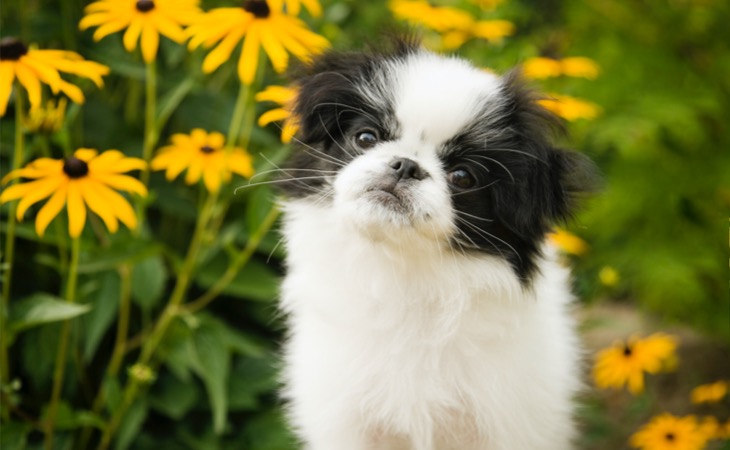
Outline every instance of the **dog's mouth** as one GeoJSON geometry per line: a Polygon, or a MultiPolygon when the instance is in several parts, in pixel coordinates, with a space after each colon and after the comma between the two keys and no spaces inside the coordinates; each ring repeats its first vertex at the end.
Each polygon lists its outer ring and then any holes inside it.
{"type": "Polygon", "coordinates": [[[396,185],[378,184],[365,190],[365,197],[369,200],[379,205],[401,213],[406,213],[410,211],[409,204],[407,197],[396,185]]]}

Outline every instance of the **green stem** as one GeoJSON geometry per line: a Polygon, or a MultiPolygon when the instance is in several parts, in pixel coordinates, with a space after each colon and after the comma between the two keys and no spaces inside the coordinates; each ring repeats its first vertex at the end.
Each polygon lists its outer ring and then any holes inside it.
{"type": "MultiPolygon", "coordinates": [[[[55,420],[64,380],[69,339],[71,327],[71,320],[66,320],[62,326],[54,372],[53,381],[52,393],[45,425],[45,450],[53,450],[53,438],[55,426],[55,420]]],[[[78,274],[78,268],[80,249],[80,238],[72,238],[71,255],[71,260],[69,268],[68,282],[66,288],[66,301],[70,303],[75,303],[76,299],[76,290],[78,274]]]]}
{"type": "Polygon", "coordinates": [[[204,308],[212,301],[230,284],[241,269],[245,266],[259,246],[262,241],[276,221],[280,213],[277,207],[273,206],[256,231],[252,234],[245,247],[236,257],[228,267],[226,271],[214,284],[209,290],[195,300],[184,306],[185,311],[191,313],[196,312],[204,308]]]}
{"type": "Polygon", "coordinates": [[[249,95],[251,90],[251,86],[241,83],[238,96],[236,101],[227,136],[226,144],[230,149],[238,144],[244,120],[249,95]]]}
{"type": "Polygon", "coordinates": [[[107,375],[112,377],[117,375],[123,361],[126,350],[126,341],[129,328],[131,307],[131,287],[132,283],[130,266],[126,264],[121,266],[118,271],[120,276],[121,282],[120,302],[119,309],[116,338],[114,347],[110,361],[107,370],[107,375]]]}
{"type": "MultiPolygon", "coordinates": [[[[149,185],[150,172],[149,164],[152,158],[153,151],[159,137],[159,130],[157,129],[156,112],[157,104],[157,77],[156,62],[153,61],[146,64],[145,92],[145,133],[143,145],[143,158],[147,165],[140,175],[141,181],[146,187],[149,185]]],[[[146,199],[140,198],[137,203],[137,212],[139,227],[140,231],[143,226],[145,217],[146,199]]]]}
{"type": "MultiPolygon", "coordinates": [[[[201,248],[204,232],[211,217],[218,198],[217,194],[211,194],[207,198],[198,218],[189,249],[170,298],[158,321],[144,343],[136,365],[148,366],[173,320],[179,313],[180,306],[183,302],[193,274],[197,257],[201,248]]],[[[102,450],[107,449],[117,429],[127,410],[132,404],[141,387],[141,381],[130,376],[124,390],[122,404],[116,409],[104,431],[98,448],[102,450]]]]}
{"type": "MultiPolygon", "coordinates": [[[[5,323],[7,319],[11,289],[13,263],[15,243],[17,202],[11,202],[9,209],[5,247],[3,258],[3,278],[2,297],[0,301],[0,388],[10,382],[10,376],[8,352],[8,337],[5,323]]],[[[15,146],[11,170],[19,169],[23,163],[24,157],[23,115],[24,99],[19,93],[16,97],[15,136],[15,146]]],[[[7,411],[3,408],[2,413],[4,419],[7,411]]],[[[13,180],[11,186],[18,181],[13,180]]]]}

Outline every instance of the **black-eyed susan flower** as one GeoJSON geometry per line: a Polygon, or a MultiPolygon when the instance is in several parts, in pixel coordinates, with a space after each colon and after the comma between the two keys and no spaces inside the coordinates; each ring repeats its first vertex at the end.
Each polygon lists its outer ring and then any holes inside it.
{"type": "Polygon", "coordinates": [[[60,130],[65,119],[65,114],[67,103],[66,98],[60,98],[57,102],[53,100],[49,100],[44,107],[31,108],[24,120],[24,125],[27,130],[32,133],[47,134],[51,134],[60,130]]]}
{"type": "Polygon", "coordinates": [[[617,342],[613,346],[603,350],[598,353],[593,369],[593,380],[599,388],[622,388],[625,384],[633,395],[642,392],[644,388],[644,373],[654,374],[670,368],[676,361],[675,351],[677,346],[675,338],[661,333],[656,333],[644,339],[640,339],[634,336],[623,342],[617,342]]]}
{"type": "Polygon", "coordinates": [[[283,13],[280,9],[270,7],[265,0],[246,0],[241,7],[221,8],[212,9],[197,19],[188,27],[187,32],[191,39],[189,43],[190,50],[203,46],[207,48],[215,46],[205,58],[202,68],[205,73],[211,73],[230,58],[233,51],[240,41],[244,40],[238,66],[238,74],[241,81],[247,85],[253,82],[257,70],[260,48],[267,54],[275,70],[280,73],[288,68],[289,53],[304,61],[309,61],[311,55],[319,53],[329,46],[329,42],[323,37],[307,29],[305,24],[297,18],[283,13]]]}
{"type": "Polygon", "coordinates": [[[522,65],[523,73],[525,77],[535,79],[542,79],[556,77],[563,75],[565,76],[592,79],[597,78],[600,72],[600,66],[594,61],[585,57],[570,57],[559,59],[544,57],[536,57],[526,60],[522,65]]]}
{"type": "Polygon", "coordinates": [[[691,401],[696,404],[705,403],[717,403],[727,396],[728,392],[729,384],[726,380],[721,380],[716,382],[695,387],[691,392],[691,401]]]}
{"type": "Polygon", "coordinates": [[[295,16],[299,15],[302,4],[312,16],[317,17],[321,16],[322,12],[322,8],[318,0],[268,0],[271,8],[282,11],[285,11],[287,14],[295,16]]]}
{"type": "Polygon", "coordinates": [[[268,86],[266,89],[256,94],[255,99],[260,102],[269,101],[281,105],[281,107],[269,110],[260,116],[258,122],[259,126],[263,127],[273,122],[279,121],[283,121],[281,128],[281,141],[284,143],[289,143],[299,128],[296,118],[293,116],[291,108],[297,94],[297,89],[281,86],[268,86]]]}
{"type": "Polygon", "coordinates": [[[194,184],[202,178],[205,185],[209,192],[218,192],[222,183],[230,181],[233,172],[245,177],[251,177],[253,173],[252,161],[250,155],[240,148],[225,148],[225,138],[221,133],[215,132],[208,133],[201,129],[194,129],[189,135],[183,134],[174,134],[171,139],[172,145],[161,148],[158,154],[151,162],[151,169],[156,170],[166,170],[166,178],[171,181],[186,169],[185,183],[194,184]]]}
{"type": "Polygon", "coordinates": [[[578,256],[585,254],[589,248],[587,243],[582,239],[574,234],[567,231],[561,228],[556,228],[554,231],[548,234],[548,238],[550,242],[564,252],[570,254],[578,256]]]}
{"type": "Polygon", "coordinates": [[[599,106],[594,103],[588,101],[565,95],[552,93],[546,98],[538,100],[538,103],[546,109],[563,118],[569,121],[575,121],[581,119],[592,119],[598,116],[601,110],[599,106]]]}
{"type": "Polygon", "coordinates": [[[36,217],[35,228],[38,235],[42,237],[50,222],[57,216],[66,204],[69,223],[69,234],[73,237],[78,237],[84,229],[87,215],[86,207],[102,219],[109,231],[113,233],[118,230],[118,220],[133,230],[138,225],[134,211],[125,198],[115,190],[119,190],[146,196],[147,191],[144,185],[136,179],[123,174],[130,171],[144,169],[146,165],[142,159],[128,157],[116,150],[107,150],[100,154],[94,149],[81,148],[75,151],[72,157],[62,160],[47,158],[42,158],[35,160],[24,167],[11,172],[3,179],[3,183],[16,178],[25,178],[33,180],[7,187],[0,196],[0,203],[20,199],[17,209],[17,219],[21,220],[30,206],[46,198],[51,197],[39,211],[36,217]]]}
{"type": "Polygon", "coordinates": [[[707,442],[707,438],[702,431],[697,419],[693,416],[677,417],[666,413],[655,417],[647,424],[630,437],[630,446],[643,450],[700,450],[706,447],[707,442]]]}
{"type": "Polygon", "coordinates": [[[191,22],[195,16],[201,13],[198,7],[199,0],[100,0],[88,5],[85,9],[85,15],[79,23],[79,27],[82,31],[92,27],[98,27],[93,36],[94,40],[98,41],[107,36],[126,28],[123,38],[123,43],[126,50],[130,52],[135,50],[139,40],[144,61],[150,64],[155,58],[158,50],[160,34],[178,43],[183,43],[186,39],[183,27],[191,22]]]}
{"type": "Polygon", "coordinates": [[[99,87],[103,86],[102,76],[109,73],[109,68],[101,64],[85,60],[76,52],[57,50],[43,50],[27,47],[18,39],[11,37],[7,37],[0,40],[0,117],[5,114],[12,89],[13,82],[16,78],[27,92],[31,107],[36,108],[41,105],[42,89],[42,84],[47,84],[54,94],[61,92],[77,103],[83,103],[85,99],[83,93],[80,88],[62,79],[59,72],[70,74],[90,79],[99,87]]]}

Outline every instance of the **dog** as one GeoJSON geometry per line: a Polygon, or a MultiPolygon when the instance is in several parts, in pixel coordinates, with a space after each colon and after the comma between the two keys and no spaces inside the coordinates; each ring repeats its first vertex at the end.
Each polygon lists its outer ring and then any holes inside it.
{"type": "Polygon", "coordinates": [[[538,96],[522,82],[516,70],[500,77],[455,57],[440,56],[421,48],[417,41],[405,38],[386,50],[326,53],[308,65],[294,81],[299,93],[292,108],[300,128],[292,158],[282,170],[283,233],[287,254],[280,304],[290,331],[284,347],[283,396],[292,428],[307,450],[568,450],[574,437],[573,398],[581,385],[579,373],[580,348],[569,312],[572,299],[569,274],[544,239],[554,223],[568,219],[582,193],[589,191],[595,170],[589,160],[580,153],[559,149],[552,142],[560,121],[537,104],[538,96]]]}

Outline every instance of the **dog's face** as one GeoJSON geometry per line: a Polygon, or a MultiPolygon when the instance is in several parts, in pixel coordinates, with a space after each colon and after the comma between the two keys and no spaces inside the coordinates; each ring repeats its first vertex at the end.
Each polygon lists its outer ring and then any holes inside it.
{"type": "Polygon", "coordinates": [[[389,54],[328,54],[316,61],[298,81],[299,93],[295,109],[301,128],[295,153],[287,168],[284,189],[288,197],[310,199],[333,210],[358,230],[373,239],[401,241],[415,235],[464,252],[484,252],[507,259],[521,279],[530,279],[543,236],[554,221],[567,217],[573,196],[582,189],[591,166],[579,155],[555,149],[548,140],[555,119],[537,105],[534,96],[520,84],[515,75],[500,77],[476,68],[462,60],[438,56],[405,43],[389,54]]]}

